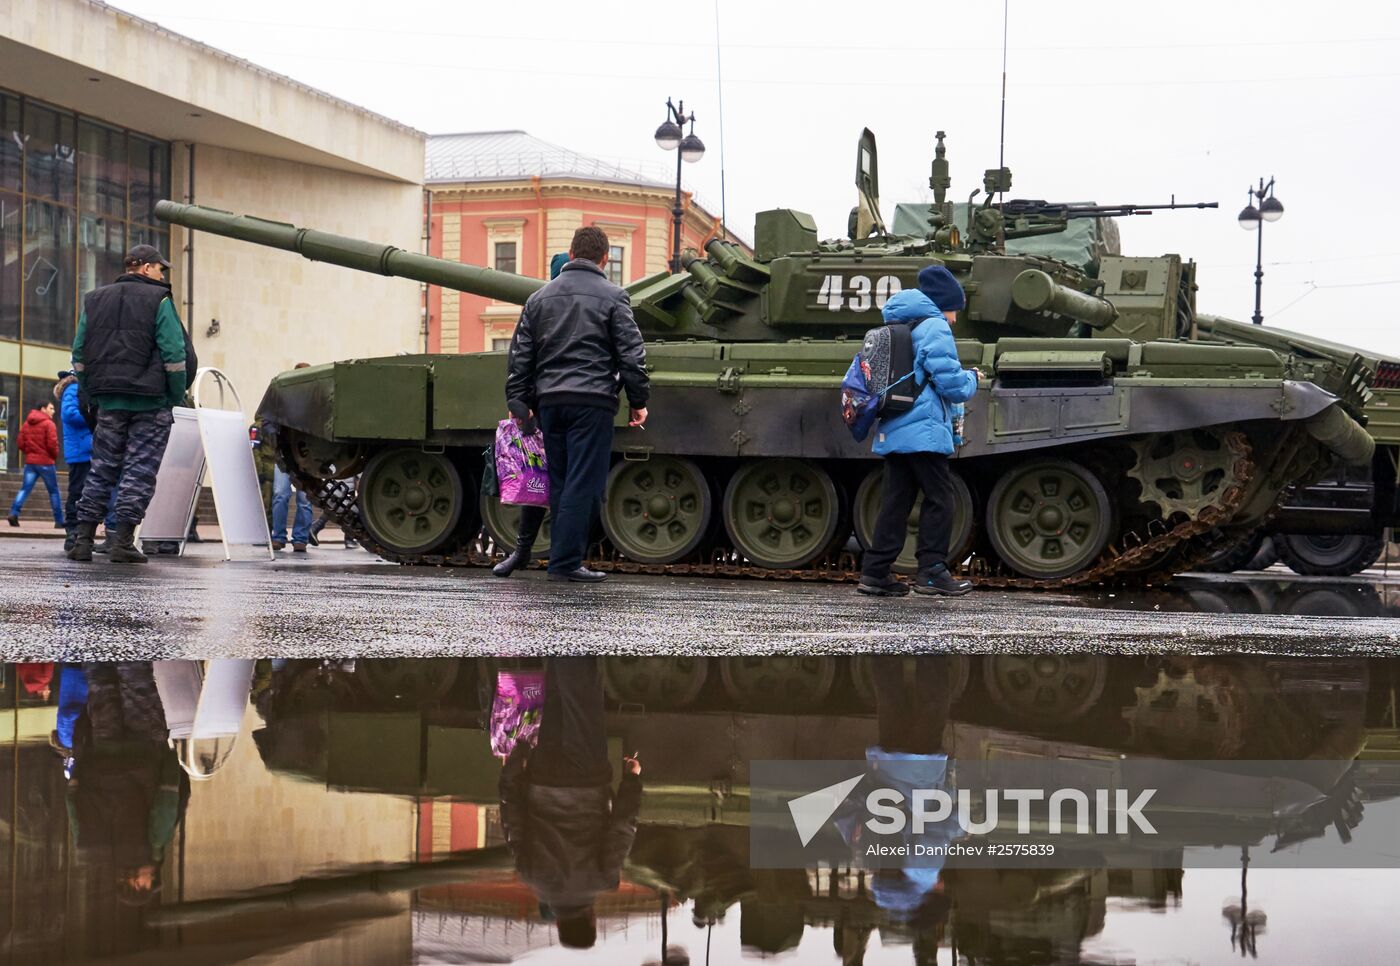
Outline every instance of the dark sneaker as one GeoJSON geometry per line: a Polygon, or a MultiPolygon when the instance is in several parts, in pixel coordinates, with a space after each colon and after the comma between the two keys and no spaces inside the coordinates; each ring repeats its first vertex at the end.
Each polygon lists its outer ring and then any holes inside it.
{"type": "Polygon", "coordinates": [[[20,525],[18,517],[14,515],[10,515],[8,518],[8,522],[9,526],[14,527],[19,527],[20,525]]]}
{"type": "Polygon", "coordinates": [[[308,539],[310,546],[319,547],[320,543],[318,535],[318,531],[313,528],[309,533],[308,539]]]}
{"type": "Polygon", "coordinates": [[[946,568],[930,574],[926,573],[920,574],[916,580],[913,588],[915,592],[924,594],[950,596],[961,596],[973,590],[973,584],[970,580],[955,578],[946,568]]]}
{"type": "Polygon", "coordinates": [[[293,551],[296,553],[307,553],[307,544],[303,543],[293,543],[293,551]]]}
{"type": "Polygon", "coordinates": [[[906,596],[909,592],[909,586],[897,578],[888,575],[883,578],[873,577],[862,575],[856,589],[858,593],[871,596],[906,596]]]}
{"type": "Polygon", "coordinates": [[[591,570],[581,565],[580,567],[570,572],[562,573],[551,572],[547,575],[550,580],[575,582],[594,583],[606,580],[609,575],[605,572],[591,570]]]}
{"type": "Polygon", "coordinates": [[[286,542],[283,540],[272,540],[272,549],[275,551],[280,551],[286,548],[286,542]]]}

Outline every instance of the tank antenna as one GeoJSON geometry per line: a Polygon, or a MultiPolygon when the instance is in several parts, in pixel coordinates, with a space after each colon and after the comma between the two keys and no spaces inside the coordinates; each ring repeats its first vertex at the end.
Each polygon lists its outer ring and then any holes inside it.
{"type": "MultiPolygon", "coordinates": [[[[1004,0],[1003,21],[1003,67],[1002,72],[1000,124],[999,167],[1004,169],[1005,127],[1007,79],[1007,47],[1009,16],[1009,0],[1004,0]]],[[[1002,202],[1004,200],[1004,189],[1001,193],[1002,202]]]]}
{"type": "Polygon", "coordinates": [[[719,11],[719,0],[714,0],[718,99],[721,201],[721,238],[727,241],[727,227],[725,185],[724,137],[723,104],[722,62],[719,11]]]}

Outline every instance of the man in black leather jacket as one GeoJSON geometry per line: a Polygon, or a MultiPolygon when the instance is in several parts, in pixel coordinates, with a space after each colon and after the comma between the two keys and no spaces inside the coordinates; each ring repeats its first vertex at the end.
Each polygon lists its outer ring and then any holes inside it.
{"type": "Polygon", "coordinates": [[[608,238],[602,230],[589,225],[576,231],[570,247],[570,260],[558,277],[528,298],[510,344],[506,399],[513,413],[523,407],[538,414],[543,432],[550,486],[551,540],[549,578],[595,583],[607,575],[582,566],[588,539],[606,487],[614,419],[620,390],[625,391],[630,409],[629,426],[640,427],[646,422],[649,391],[644,342],[632,314],[628,293],[607,280],[603,270],[608,258],[608,238]]]}

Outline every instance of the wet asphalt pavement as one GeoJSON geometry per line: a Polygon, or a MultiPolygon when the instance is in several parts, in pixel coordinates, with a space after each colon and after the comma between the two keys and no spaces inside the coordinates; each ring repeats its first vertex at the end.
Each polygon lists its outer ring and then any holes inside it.
{"type": "Polygon", "coordinates": [[[1375,572],[1353,579],[1297,578],[1282,569],[1251,575],[1181,577],[1168,589],[1055,593],[980,591],[961,599],[867,599],[849,585],[620,575],[596,587],[553,583],[537,570],[502,581],[483,569],[405,568],[336,545],[268,562],[248,547],[226,564],[217,544],[196,545],[184,559],[160,558],[143,567],[67,562],[57,540],[0,540],[0,654],[6,659],[115,659],[234,656],[401,656],[572,653],[847,653],[855,651],[1046,651],[1335,654],[1394,654],[1400,642],[1400,576],[1375,572]]]}

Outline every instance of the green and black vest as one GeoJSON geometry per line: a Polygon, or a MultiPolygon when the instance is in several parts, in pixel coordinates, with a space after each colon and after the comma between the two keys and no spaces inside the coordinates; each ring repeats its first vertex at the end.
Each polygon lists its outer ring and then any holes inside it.
{"type": "MultiPolygon", "coordinates": [[[[170,284],[131,274],[123,274],[112,284],[98,288],[86,296],[84,306],[86,322],[82,355],[86,390],[92,396],[111,394],[160,397],[166,394],[166,372],[156,338],[156,318],[161,302],[172,294],[170,284]]],[[[189,334],[184,331],[187,359],[187,375],[192,378],[196,365],[189,334]]]]}

